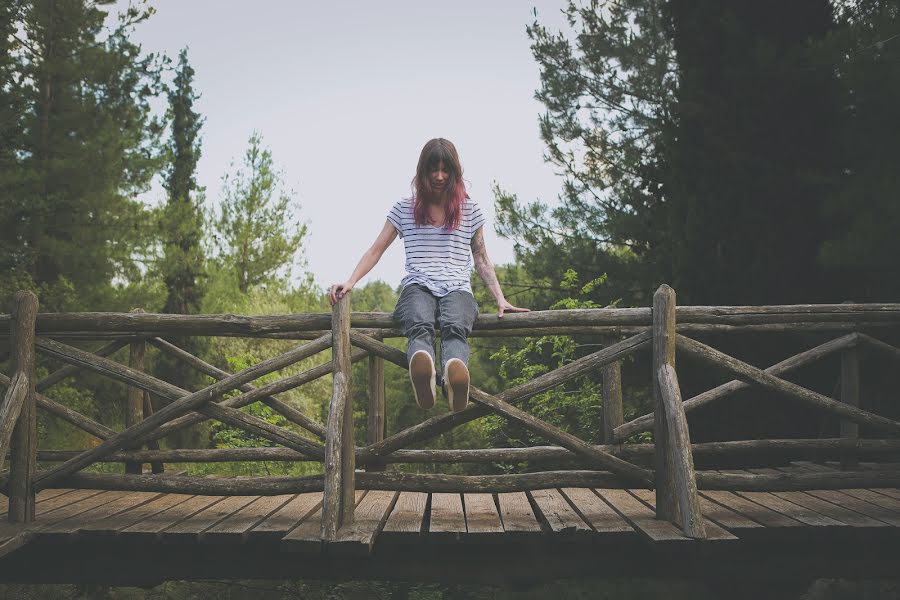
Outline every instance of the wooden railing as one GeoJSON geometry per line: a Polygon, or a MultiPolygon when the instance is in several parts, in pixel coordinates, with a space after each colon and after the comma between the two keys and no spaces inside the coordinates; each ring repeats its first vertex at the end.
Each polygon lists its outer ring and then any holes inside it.
{"type": "Polygon", "coordinates": [[[653,308],[567,310],[478,317],[472,337],[596,334],[609,342],[601,349],[495,395],[471,386],[471,405],[460,413],[437,415],[385,438],[384,362],[408,368],[406,354],[383,341],[401,335],[389,314],[350,312],[350,295],[336,303],[331,314],[303,314],[260,317],[131,313],[37,314],[37,297],[20,291],[12,315],[0,315],[0,332],[9,331],[11,376],[0,375],[0,383],[8,389],[0,413],[0,458],[11,448],[10,470],[1,485],[10,498],[9,520],[26,523],[34,518],[34,494],[42,489],[65,487],[226,495],[267,495],[323,491],[322,540],[335,540],[352,524],[356,489],[440,492],[501,492],[558,487],[655,488],[657,517],[678,524],[687,536],[705,538],[697,488],[753,490],[834,488],[900,484],[900,473],[891,470],[769,475],[695,472],[693,456],[711,457],[760,452],[790,456],[813,450],[836,453],[849,469],[861,453],[881,455],[900,452],[900,423],[859,408],[859,348],[900,360],[900,350],[865,333],[900,327],[900,304],[855,304],[746,307],[676,307],[674,290],[664,285],[655,293],[653,308]],[[686,413],[725,398],[751,385],[841,417],[841,438],[805,440],[749,440],[691,445],[686,413]],[[516,407],[525,399],[594,372],[603,375],[603,445],[589,443],[516,407]],[[686,336],[694,333],[741,332],[834,332],[840,336],[762,370],[686,336]],[[87,370],[129,385],[124,431],[116,431],[41,394],[79,370],[87,370]],[[306,341],[285,352],[233,374],[214,366],[163,339],[168,334],[235,336],[306,341]],[[487,414],[497,414],[554,443],[550,447],[425,450],[411,447],[487,414]],[[324,475],[292,477],[208,478],[164,474],[163,463],[260,460],[323,462],[324,475]],[[214,419],[280,446],[230,449],[159,449],[158,439],[209,419],[214,419]],[[485,462],[573,463],[572,469],[498,475],[418,474],[385,470],[389,463],[485,462]],[[621,372],[624,358],[650,349],[655,411],[623,423],[621,372]],[[96,437],[98,444],[80,451],[37,450],[36,415],[38,407],[96,437]],[[784,374],[838,352],[842,355],[840,402],[781,378],[784,374]],[[144,359],[148,345],[217,380],[193,393],[144,372],[144,359]],[[320,423],[277,396],[331,373],[333,380],[327,423],[320,423]],[[682,401],[675,354],[730,373],[734,380],[682,401]],[[368,422],[365,446],[356,446],[352,420],[351,365],[366,358],[368,363],[368,422]],[[251,382],[331,349],[331,361],[256,387],[251,382]],[[261,401],[305,432],[278,426],[239,409],[261,401]],[[35,352],[66,364],[39,382],[35,380],[35,352]],[[125,474],[85,473],[82,469],[98,462],[124,462],[125,474]],[[61,340],[111,340],[92,353],[61,340]],[[653,429],[654,444],[623,444],[633,434],[653,429]],[[857,423],[895,437],[858,439],[857,423]],[[130,351],[127,366],[109,357],[127,345],[130,351]],[[153,413],[148,396],[152,394],[168,404],[153,413]],[[61,463],[38,472],[35,461],[61,463]],[[154,472],[142,475],[142,463],[151,463],[154,472]]]}

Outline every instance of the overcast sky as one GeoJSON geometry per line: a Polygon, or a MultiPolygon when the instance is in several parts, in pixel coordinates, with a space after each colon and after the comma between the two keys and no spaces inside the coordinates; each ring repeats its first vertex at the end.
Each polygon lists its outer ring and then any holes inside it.
{"type": "MultiPolygon", "coordinates": [[[[154,0],[157,14],[136,29],[134,37],[148,52],[161,51],[173,57],[187,45],[201,99],[195,107],[206,118],[198,179],[207,190],[207,202],[218,201],[222,177],[232,161],[239,162],[252,130],[260,131],[289,187],[295,190],[311,232],[306,244],[308,266],[320,286],[345,280],[380,230],[391,204],[409,194],[418,154],[428,138],[444,137],[453,141],[459,151],[471,197],[480,204],[490,220],[485,229],[488,251],[496,264],[512,261],[512,242],[494,235],[493,181],[525,200],[555,201],[562,182],[543,158],[544,148],[537,131],[542,106],[533,98],[539,75],[524,28],[533,21],[535,8],[540,22],[563,28],[562,0],[458,0],[452,3],[423,1],[340,1],[154,0]]],[[[377,278],[396,286],[404,274],[402,241],[398,239],[360,285],[377,278]]],[[[149,203],[163,200],[158,189],[148,196],[149,203]]]]}

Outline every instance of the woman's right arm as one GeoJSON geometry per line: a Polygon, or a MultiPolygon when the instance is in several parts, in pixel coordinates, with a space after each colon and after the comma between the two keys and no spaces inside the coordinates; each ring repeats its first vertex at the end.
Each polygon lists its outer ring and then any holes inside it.
{"type": "Polygon", "coordinates": [[[363,277],[377,264],[384,252],[394,240],[397,236],[397,230],[390,222],[386,220],[383,228],[370,248],[365,252],[354,270],[352,275],[346,282],[332,286],[330,292],[330,300],[331,304],[336,303],[338,299],[342,297],[353,288],[355,284],[363,277]]]}

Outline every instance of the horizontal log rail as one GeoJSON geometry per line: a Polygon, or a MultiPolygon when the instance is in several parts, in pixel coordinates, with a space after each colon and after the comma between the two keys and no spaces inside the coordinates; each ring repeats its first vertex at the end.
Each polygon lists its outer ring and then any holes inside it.
{"type": "MultiPolygon", "coordinates": [[[[318,313],[262,316],[219,315],[182,315],[143,313],[94,312],[90,313],[38,313],[36,322],[37,334],[43,335],[67,332],[113,332],[117,334],[240,335],[253,335],[330,330],[331,315],[318,313]]],[[[683,324],[734,325],[765,325],[798,323],[842,323],[871,324],[900,322],[900,304],[848,304],[831,304],[754,306],[685,306],[676,308],[676,320],[683,324]]],[[[495,315],[478,315],[474,330],[509,330],[564,326],[651,326],[652,314],[651,308],[605,308],[601,309],[552,310],[507,314],[501,320],[495,315]]],[[[351,328],[397,329],[391,313],[357,312],[351,314],[351,328]]],[[[8,331],[11,315],[0,313],[0,332],[8,331]]]]}
{"type": "MultiPolygon", "coordinates": [[[[759,456],[795,460],[813,455],[824,458],[835,458],[848,451],[862,457],[900,454],[900,439],[867,439],[823,438],[819,439],[766,439],[695,443],[691,445],[693,456],[709,462],[721,459],[759,456]]],[[[410,449],[398,450],[384,457],[379,457],[357,446],[356,463],[362,467],[382,463],[431,464],[438,463],[467,463],[480,464],[529,462],[571,463],[584,467],[591,463],[568,449],[558,446],[532,446],[524,447],[469,449],[410,449]]],[[[141,462],[192,463],[264,462],[322,462],[303,453],[280,447],[257,447],[251,448],[177,449],[128,451],[116,452],[97,462],[105,463],[141,462]]],[[[635,444],[593,445],[596,450],[633,462],[650,458],[654,451],[654,444],[635,444]]],[[[39,462],[64,462],[79,454],[82,450],[39,450],[37,456],[39,462]]]]}

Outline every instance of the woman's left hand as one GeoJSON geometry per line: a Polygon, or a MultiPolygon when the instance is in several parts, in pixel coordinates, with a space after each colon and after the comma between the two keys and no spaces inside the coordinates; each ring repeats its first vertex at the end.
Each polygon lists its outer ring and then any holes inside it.
{"type": "Polygon", "coordinates": [[[521,307],[514,306],[504,299],[498,301],[498,317],[502,319],[504,312],[530,312],[530,309],[521,307]]]}

